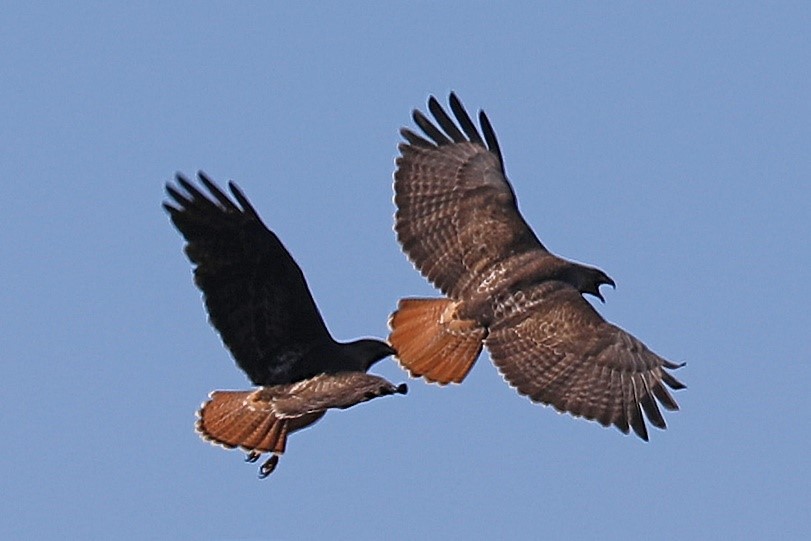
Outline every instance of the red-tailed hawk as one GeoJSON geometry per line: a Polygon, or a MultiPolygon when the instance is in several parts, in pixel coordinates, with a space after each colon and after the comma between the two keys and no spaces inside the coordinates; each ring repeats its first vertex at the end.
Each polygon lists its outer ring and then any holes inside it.
{"type": "Polygon", "coordinates": [[[666,370],[680,367],[655,354],[632,335],[605,321],[583,297],[585,293],[603,299],[598,287],[615,283],[603,271],[559,258],[546,249],[522,217],[506,174],[496,135],[485,113],[479,112],[481,134],[453,92],[449,100],[455,123],[433,96],[427,103],[435,123],[416,109],[412,117],[425,136],[404,128],[394,181],[396,211],[395,230],[404,252],[419,271],[448,298],[434,299],[402,299],[390,320],[390,341],[401,363],[413,376],[441,384],[462,382],[485,345],[492,359],[508,383],[530,399],[629,433],[629,426],[643,440],[649,439],[642,411],[650,423],[661,429],[667,427],[656,401],[670,411],[679,407],[668,391],[685,387],[666,370]]]}
{"type": "Polygon", "coordinates": [[[260,476],[265,477],[272,472],[285,448],[287,435],[315,423],[330,408],[344,409],[380,396],[407,392],[406,384],[396,386],[380,377],[365,373],[371,365],[395,352],[390,346],[380,340],[366,339],[345,343],[336,342],[327,330],[299,267],[275,234],[265,226],[252,206],[235,184],[228,183],[236,203],[201,172],[198,179],[211,195],[206,195],[181,175],[176,176],[179,189],[168,184],[166,190],[173,202],[163,204],[174,224],[187,241],[185,252],[194,266],[195,283],[202,291],[211,322],[232,354],[237,364],[259,388],[254,390],[214,391],[198,412],[197,430],[204,439],[228,448],[240,447],[248,452],[248,461],[256,461],[262,453],[273,453],[260,469],[260,476]]]}

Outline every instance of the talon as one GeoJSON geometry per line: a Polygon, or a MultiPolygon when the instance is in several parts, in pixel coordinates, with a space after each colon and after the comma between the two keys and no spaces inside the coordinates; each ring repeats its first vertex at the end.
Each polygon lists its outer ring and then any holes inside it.
{"type": "Polygon", "coordinates": [[[253,450],[249,452],[248,451],[245,461],[249,463],[253,463],[257,461],[260,457],[261,453],[253,450]]]}
{"type": "Polygon", "coordinates": [[[279,455],[273,454],[259,469],[259,478],[263,479],[269,476],[275,469],[278,463],[279,459],[279,455]]]}

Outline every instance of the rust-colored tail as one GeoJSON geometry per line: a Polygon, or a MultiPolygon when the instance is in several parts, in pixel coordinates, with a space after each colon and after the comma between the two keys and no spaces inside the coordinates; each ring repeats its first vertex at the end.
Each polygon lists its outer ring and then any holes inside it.
{"type": "Polygon", "coordinates": [[[399,362],[414,377],[424,377],[427,381],[441,384],[460,383],[466,376],[472,367],[481,351],[486,334],[486,330],[473,320],[463,320],[458,317],[455,310],[457,304],[446,298],[438,299],[400,299],[397,310],[390,316],[389,325],[392,331],[388,340],[396,351],[399,362]]]}
{"type": "Polygon", "coordinates": [[[214,391],[198,412],[197,430],[203,439],[230,448],[239,447],[254,454],[268,452],[279,454],[284,453],[288,431],[287,420],[277,418],[270,403],[257,399],[259,391],[214,391]]]}

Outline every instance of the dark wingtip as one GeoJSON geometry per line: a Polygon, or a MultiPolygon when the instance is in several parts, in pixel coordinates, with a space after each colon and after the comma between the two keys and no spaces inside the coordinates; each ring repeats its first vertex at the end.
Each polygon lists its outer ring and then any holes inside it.
{"type": "Polygon", "coordinates": [[[649,436],[645,422],[642,418],[640,414],[639,418],[635,420],[630,423],[630,427],[637,436],[643,441],[648,442],[649,440],[649,436]]]}
{"type": "Polygon", "coordinates": [[[397,386],[396,391],[398,394],[402,394],[404,395],[408,393],[408,387],[406,383],[401,383],[401,384],[397,386]]]}
{"type": "Polygon", "coordinates": [[[449,94],[449,103],[450,103],[452,107],[463,108],[462,102],[461,101],[458,97],[455,91],[451,91],[449,94]]]}
{"type": "Polygon", "coordinates": [[[674,363],[670,361],[665,360],[664,362],[664,366],[669,369],[678,369],[683,367],[686,366],[687,362],[678,363],[674,363]]]}

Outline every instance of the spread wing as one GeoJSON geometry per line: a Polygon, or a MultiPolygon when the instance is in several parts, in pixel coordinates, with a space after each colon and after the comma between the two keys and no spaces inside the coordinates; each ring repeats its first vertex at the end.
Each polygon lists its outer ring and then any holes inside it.
{"type": "Polygon", "coordinates": [[[631,429],[644,440],[649,439],[642,411],[650,423],[659,428],[666,428],[665,422],[656,401],[670,411],[679,407],[666,388],[681,389],[685,386],[666,371],[680,366],[659,357],[632,335],[604,320],[580,294],[575,288],[561,282],[545,282],[501,300],[496,308],[497,318],[489,328],[490,333],[485,342],[492,359],[510,385],[534,401],[554,406],[558,410],[597,421],[605,426],[614,425],[626,434],[631,429]]]}
{"type": "Polygon", "coordinates": [[[239,366],[256,385],[269,385],[292,382],[296,373],[319,371],[301,367],[302,356],[316,345],[332,340],[316,306],[301,270],[275,234],[264,225],[253,207],[235,184],[228,183],[235,202],[201,172],[198,178],[209,194],[204,193],[181,175],[176,176],[179,188],[167,185],[167,193],[173,201],[164,205],[173,223],[187,241],[185,251],[194,266],[195,283],[202,291],[211,323],[217,330],[239,366]]]}
{"type": "Polygon", "coordinates": [[[382,377],[362,372],[343,372],[335,374],[322,374],[278,389],[279,392],[270,391],[268,398],[273,404],[277,415],[281,418],[295,418],[333,408],[346,409],[360,403],[379,397],[395,394],[405,394],[408,387],[404,384],[396,386],[382,377]]]}
{"type": "Polygon", "coordinates": [[[405,128],[400,131],[406,142],[400,144],[394,181],[396,211],[395,230],[404,251],[420,272],[445,294],[457,298],[503,265],[504,260],[524,254],[546,250],[519,213],[513,191],[505,175],[503,161],[495,134],[485,114],[480,112],[481,135],[456,96],[452,93],[449,100],[456,124],[448,115],[434,97],[429,98],[428,107],[436,122],[432,122],[416,109],[412,117],[426,137],[421,136],[405,128]]]}

